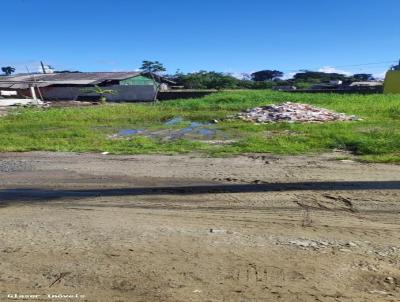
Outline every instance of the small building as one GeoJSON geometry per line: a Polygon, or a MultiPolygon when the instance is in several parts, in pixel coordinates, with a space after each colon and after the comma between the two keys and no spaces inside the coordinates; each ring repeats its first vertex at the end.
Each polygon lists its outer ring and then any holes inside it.
{"type": "Polygon", "coordinates": [[[64,72],[62,73],[40,74],[24,74],[0,77],[0,89],[4,91],[10,90],[17,91],[20,96],[31,97],[30,87],[34,87],[38,95],[45,100],[78,100],[92,99],[97,97],[95,93],[89,92],[90,88],[97,86],[107,90],[112,90],[113,94],[106,95],[108,101],[151,101],[155,99],[160,86],[164,90],[168,89],[169,84],[175,83],[157,75],[140,72],[64,72]]]}
{"type": "Polygon", "coordinates": [[[293,86],[276,86],[272,87],[272,90],[279,91],[290,91],[297,90],[297,87],[293,86]]]}
{"type": "Polygon", "coordinates": [[[333,80],[329,81],[329,84],[334,85],[338,85],[336,86],[343,85],[343,81],[341,80],[333,80]]]}
{"type": "Polygon", "coordinates": [[[383,82],[377,81],[362,81],[360,82],[354,82],[349,85],[349,87],[363,87],[367,88],[374,87],[379,87],[383,86],[383,82]]]}
{"type": "Polygon", "coordinates": [[[328,90],[339,89],[340,85],[327,83],[318,83],[320,84],[315,84],[310,87],[310,90],[328,90]]]}

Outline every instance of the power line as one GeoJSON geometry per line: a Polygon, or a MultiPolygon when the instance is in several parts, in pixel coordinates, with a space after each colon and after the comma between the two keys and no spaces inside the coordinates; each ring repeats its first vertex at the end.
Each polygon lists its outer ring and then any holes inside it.
{"type": "Polygon", "coordinates": [[[392,61],[386,61],[371,63],[355,64],[349,65],[333,66],[333,68],[337,68],[350,67],[365,66],[370,65],[374,65],[387,64],[394,63],[398,62],[394,60],[392,61]]]}
{"type": "MultiPolygon", "coordinates": [[[[352,64],[346,65],[328,66],[326,67],[332,68],[336,68],[355,67],[367,66],[376,65],[386,65],[395,63],[399,62],[397,60],[394,60],[390,61],[385,61],[369,63],[352,64]]],[[[286,73],[291,72],[296,72],[304,70],[317,70],[322,68],[320,67],[316,67],[314,68],[298,69],[286,70],[282,71],[286,73]]]]}

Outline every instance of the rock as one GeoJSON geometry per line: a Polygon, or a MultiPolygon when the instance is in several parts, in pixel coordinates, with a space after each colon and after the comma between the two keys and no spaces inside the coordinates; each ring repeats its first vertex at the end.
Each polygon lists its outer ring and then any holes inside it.
{"type": "Polygon", "coordinates": [[[376,254],[382,257],[384,257],[388,256],[388,253],[383,251],[380,251],[376,252],[376,254]]]}
{"type": "Polygon", "coordinates": [[[42,286],[38,283],[34,283],[32,287],[35,288],[41,288],[42,286]]]}
{"type": "Polygon", "coordinates": [[[385,282],[389,284],[394,284],[395,282],[394,278],[392,277],[387,277],[386,279],[385,277],[385,282]]]}
{"type": "Polygon", "coordinates": [[[302,247],[315,247],[317,244],[314,242],[306,240],[293,240],[288,242],[291,244],[296,245],[302,247]]]}
{"type": "Polygon", "coordinates": [[[218,229],[220,230],[216,229],[210,229],[210,233],[226,233],[226,231],[224,230],[218,229]]]}
{"type": "Polygon", "coordinates": [[[353,242],[349,241],[351,242],[346,243],[346,246],[351,247],[358,247],[358,245],[353,242]]]}

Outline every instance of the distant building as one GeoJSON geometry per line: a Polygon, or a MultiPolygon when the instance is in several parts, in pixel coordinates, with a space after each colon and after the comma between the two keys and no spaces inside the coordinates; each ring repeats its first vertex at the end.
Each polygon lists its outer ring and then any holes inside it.
{"type": "Polygon", "coordinates": [[[333,85],[337,85],[338,86],[343,84],[343,81],[341,80],[332,80],[328,82],[330,83],[328,84],[333,85]]]}
{"type": "Polygon", "coordinates": [[[315,84],[310,87],[310,90],[328,90],[337,89],[341,86],[336,84],[321,83],[319,84],[315,84]]]}
{"type": "Polygon", "coordinates": [[[4,91],[7,90],[17,91],[19,95],[29,97],[31,96],[30,87],[35,87],[38,96],[42,96],[44,100],[75,100],[89,98],[95,98],[96,94],[87,92],[88,88],[98,86],[108,90],[113,90],[114,94],[106,95],[109,101],[153,101],[158,89],[154,88],[162,85],[162,90],[167,90],[169,84],[175,84],[175,83],[157,75],[139,72],[66,72],[64,73],[38,74],[25,74],[0,77],[0,89],[4,91]]]}
{"type": "Polygon", "coordinates": [[[292,91],[298,89],[294,86],[275,86],[271,88],[273,89],[271,90],[280,91],[292,91]]]}
{"type": "Polygon", "coordinates": [[[349,85],[351,87],[376,87],[383,86],[383,82],[377,81],[362,81],[358,82],[354,82],[349,85]]]}

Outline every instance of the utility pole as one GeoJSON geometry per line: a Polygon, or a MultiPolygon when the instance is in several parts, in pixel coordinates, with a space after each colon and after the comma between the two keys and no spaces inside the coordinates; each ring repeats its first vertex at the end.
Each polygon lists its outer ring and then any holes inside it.
{"type": "MultiPolygon", "coordinates": [[[[36,80],[34,74],[32,74],[33,84],[34,85],[30,85],[29,89],[30,87],[31,96],[33,99],[35,104],[38,105],[39,105],[39,100],[37,98],[35,90],[35,87],[37,87],[39,94],[40,94],[42,99],[44,99],[43,98],[40,91],[39,86],[38,88],[36,84],[36,80]]],[[[28,66],[25,66],[28,73],[29,75],[30,73],[28,66]]]]}
{"type": "Polygon", "coordinates": [[[42,61],[40,61],[43,73],[46,74],[46,71],[44,65],[42,61]]]}

